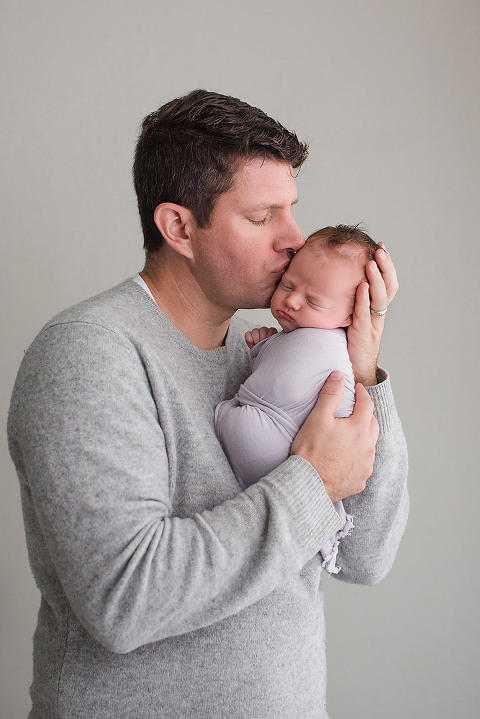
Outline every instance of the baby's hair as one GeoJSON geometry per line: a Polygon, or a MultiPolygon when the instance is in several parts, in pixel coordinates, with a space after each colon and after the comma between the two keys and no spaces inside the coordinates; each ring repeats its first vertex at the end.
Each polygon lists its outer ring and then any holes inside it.
{"type": "Polygon", "coordinates": [[[328,248],[337,249],[344,246],[350,246],[354,245],[363,247],[366,252],[366,262],[375,259],[375,251],[381,247],[365,232],[361,229],[359,223],[356,226],[340,225],[324,227],[312,233],[307,239],[308,246],[315,248],[324,249],[328,248]]]}

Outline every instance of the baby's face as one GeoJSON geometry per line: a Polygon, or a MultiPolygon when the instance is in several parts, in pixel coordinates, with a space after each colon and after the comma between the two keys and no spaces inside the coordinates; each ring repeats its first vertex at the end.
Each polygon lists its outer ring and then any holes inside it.
{"type": "Polygon", "coordinates": [[[301,327],[329,329],[351,325],[357,286],[365,279],[365,261],[351,259],[364,257],[362,248],[341,248],[340,252],[329,250],[308,249],[308,242],[293,258],[271,300],[271,312],[286,333],[301,327]]]}

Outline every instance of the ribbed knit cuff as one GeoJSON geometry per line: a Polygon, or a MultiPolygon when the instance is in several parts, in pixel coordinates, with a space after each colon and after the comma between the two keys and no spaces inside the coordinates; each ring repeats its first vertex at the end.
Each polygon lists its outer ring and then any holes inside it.
{"type": "Polygon", "coordinates": [[[394,400],[389,375],[382,369],[378,367],[377,376],[378,384],[370,387],[366,387],[367,391],[374,402],[374,414],[380,426],[380,433],[386,432],[391,428],[394,410],[394,400]]]}
{"type": "Polygon", "coordinates": [[[298,541],[300,546],[305,549],[308,559],[318,552],[328,538],[335,535],[342,527],[342,522],[331,501],[327,494],[320,476],[309,462],[301,457],[295,455],[291,457],[262,481],[270,483],[281,496],[291,512],[298,534],[298,541]]]}

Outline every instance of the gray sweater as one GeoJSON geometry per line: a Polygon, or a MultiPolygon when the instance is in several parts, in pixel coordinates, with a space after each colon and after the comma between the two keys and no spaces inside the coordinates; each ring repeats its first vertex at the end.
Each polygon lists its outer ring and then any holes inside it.
{"type": "MultiPolygon", "coordinates": [[[[250,370],[241,321],[232,319],[226,346],[206,352],[195,347],[174,327],[142,289],[130,280],[59,315],[43,329],[25,355],[14,390],[9,417],[9,446],[19,477],[30,563],[42,597],[34,643],[34,673],[30,719],[280,719],[320,719],[326,717],[324,625],[319,548],[341,523],[317,473],[308,462],[294,456],[242,493],[214,432],[214,406],[233,396],[250,370]]],[[[347,510],[356,516],[356,532],[341,543],[341,580],[370,584],[380,580],[390,569],[405,525],[407,510],[405,444],[387,379],[370,390],[381,427],[375,471],[362,494],[345,502],[347,510]]]]}

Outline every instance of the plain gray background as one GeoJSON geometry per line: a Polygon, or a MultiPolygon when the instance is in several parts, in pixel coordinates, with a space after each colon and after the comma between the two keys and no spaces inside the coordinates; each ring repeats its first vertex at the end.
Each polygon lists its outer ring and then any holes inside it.
{"type": "MultiPolygon", "coordinates": [[[[372,237],[385,242],[397,264],[402,289],[389,313],[380,362],[390,371],[410,450],[411,516],[393,572],[375,588],[354,587],[326,578],[329,673],[329,709],[332,719],[469,719],[479,715],[478,598],[478,340],[479,130],[480,4],[474,0],[328,0],[263,0],[186,2],[99,0],[26,2],[7,0],[2,3],[1,36],[3,81],[2,145],[2,418],[6,415],[12,384],[24,350],[44,323],[57,311],[120,281],[142,268],[142,243],[130,173],[135,138],[142,117],[166,101],[198,86],[235,95],[265,110],[310,143],[310,158],[298,179],[300,201],[295,214],[305,235],[326,224],[364,222],[372,237]]],[[[0,715],[3,719],[23,719],[28,711],[32,636],[39,599],[27,562],[17,484],[1,432],[0,715]]],[[[248,313],[254,323],[269,319],[267,313],[248,313]]]]}

